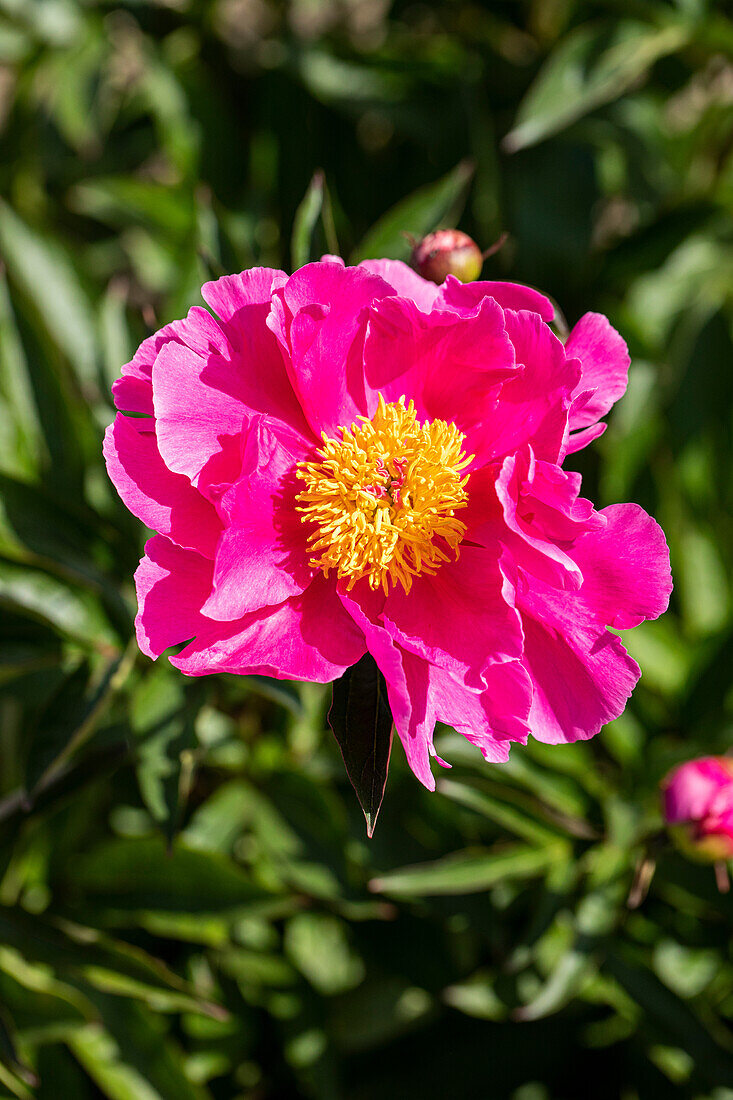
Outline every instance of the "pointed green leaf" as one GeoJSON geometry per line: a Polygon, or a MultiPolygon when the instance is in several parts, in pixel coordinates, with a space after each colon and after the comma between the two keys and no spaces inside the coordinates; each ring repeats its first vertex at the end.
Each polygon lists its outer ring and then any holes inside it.
{"type": "Polygon", "coordinates": [[[319,170],[313,176],[305,195],[296,212],[293,227],[291,247],[292,266],[295,270],[316,258],[313,254],[313,237],[317,222],[323,208],[324,192],[324,179],[323,172],[319,170]]]}
{"type": "Polygon", "coordinates": [[[460,215],[474,170],[473,164],[464,160],[453,170],[435,183],[422,187],[394,206],[370,229],[351,255],[350,262],[355,263],[368,258],[393,258],[407,260],[411,247],[405,233],[420,238],[438,227],[440,223],[453,224],[460,215]]]}
{"type": "Polygon", "coordinates": [[[661,57],[677,51],[687,42],[690,30],[681,24],[659,28],[628,20],[618,22],[613,28],[603,25],[582,25],[562,40],[545,64],[520,105],[513,128],[503,141],[504,150],[512,153],[532,145],[563,129],[596,108],[619,97],[661,57]]]}
{"type": "MultiPolygon", "coordinates": [[[[194,990],[163,963],[140,948],[114,939],[94,929],[31,914],[17,907],[0,906],[0,939],[5,946],[14,949],[32,969],[38,963],[42,968],[53,967],[58,974],[70,977],[73,983],[82,980],[94,989],[109,990],[124,996],[162,1002],[166,1000],[194,1011],[211,1011],[197,996],[194,990]]],[[[8,970],[8,952],[2,958],[2,970],[8,970]]]]}
{"type": "Polygon", "coordinates": [[[527,845],[512,845],[497,851],[487,850],[465,850],[435,861],[406,867],[391,871],[371,881],[369,887],[372,891],[402,898],[475,893],[484,891],[506,879],[529,879],[540,876],[560,861],[567,858],[568,846],[561,842],[541,847],[531,847],[527,845]]]}
{"type": "Polygon", "coordinates": [[[292,266],[294,270],[318,258],[323,251],[319,244],[323,244],[330,253],[337,254],[339,249],[334,224],[329,193],[322,170],[318,170],[314,174],[304,197],[296,212],[293,227],[291,247],[292,266]],[[319,218],[322,226],[322,233],[316,234],[319,218]]]}
{"type": "Polygon", "coordinates": [[[328,718],[341,750],[347,773],[356,793],[365,816],[368,836],[372,836],[383,797],[387,779],[393,732],[392,718],[384,678],[370,654],[366,655],[346,672],[333,686],[333,701],[328,718]]]}
{"type": "Polygon", "coordinates": [[[23,1063],[17,1051],[13,1035],[12,1023],[6,1009],[3,1005],[0,1009],[0,1060],[10,1072],[14,1074],[27,1084],[32,1086],[36,1084],[37,1080],[32,1070],[23,1063]]]}
{"type": "Polygon", "coordinates": [[[81,380],[95,384],[96,338],[93,316],[89,301],[67,253],[47,236],[40,235],[28,226],[4,203],[0,202],[0,248],[11,279],[33,304],[42,323],[56,344],[72,364],[81,380]]]}

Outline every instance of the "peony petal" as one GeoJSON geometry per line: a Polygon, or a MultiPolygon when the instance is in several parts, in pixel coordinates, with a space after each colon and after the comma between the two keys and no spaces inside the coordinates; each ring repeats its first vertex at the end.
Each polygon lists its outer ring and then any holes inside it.
{"type": "Polygon", "coordinates": [[[607,427],[605,423],[601,422],[588,428],[575,432],[569,434],[565,447],[565,455],[573,454],[586,447],[596,439],[603,435],[607,427]]]}
{"type": "Polygon", "coordinates": [[[596,313],[586,313],[572,329],[564,349],[568,358],[577,358],[581,364],[582,374],[575,396],[580,398],[587,391],[593,391],[590,399],[585,398],[570,410],[570,430],[587,427],[595,424],[626,391],[630,360],[625,342],[604,316],[596,313]]]}
{"type": "Polygon", "coordinates": [[[439,289],[437,285],[423,278],[409,266],[401,261],[388,259],[374,259],[362,261],[358,266],[363,269],[382,278],[399,296],[410,300],[422,311],[426,313],[430,312],[439,294],[439,289]]]}
{"type": "Polygon", "coordinates": [[[308,422],[317,436],[324,432],[332,438],[366,412],[362,359],[367,307],[377,299],[393,294],[392,288],[379,277],[357,268],[344,268],[334,262],[308,264],[294,273],[282,289],[276,292],[269,324],[285,349],[290,379],[308,422]]]}
{"type": "Polygon", "coordinates": [[[199,610],[211,587],[212,562],[191,551],[182,549],[163,536],[157,535],[146,542],[145,553],[135,574],[135,582],[139,608],[135,623],[138,643],[143,653],[155,659],[170,647],[190,640],[201,628],[202,618],[199,610]]]}
{"type": "Polygon", "coordinates": [[[221,320],[227,324],[242,317],[242,312],[253,306],[264,306],[269,307],[274,289],[284,284],[288,277],[285,272],[275,269],[255,267],[236,274],[228,275],[207,283],[202,287],[202,297],[221,320]]]}
{"type": "Polygon", "coordinates": [[[552,322],[555,314],[554,306],[548,298],[532,288],[518,284],[505,282],[479,281],[463,284],[454,275],[449,275],[439,290],[435,305],[439,309],[448,308],[461,313],[474,311],[477,305],[486,298],[491,298],[503,308],[518,311],[528,311],[538,314],[543,322],[552,322]]]}
{"type": "Polygon", "coordinates": [[[112,389],[115,405],[119,411],[153,416],[152,383],[152,368],[159,351],[168,341],[180,342],[175,324],[169,324],[143,341],[130,362],[121,367],[121,377],[113,383],[112,389]]]}
{"type": "Polygon", "coordinates": [[[517,605],[521,611],[525,637],[524,664],[533,682],[533,698],[529,721],[532,735],[540,741],[555,744],[591,738],[606,724],[620,715],[640,675],[639,667],[626,652],[619,638],[600,627],[585,611],[577,596],[556,591],[536,581],[531,590],[517,595],[517,605]]]}
{"type": "Polygon", "coordinates": [[[383,617],[386,628],[403,648],[450,672],[475,691],[486,687],[485,671],[490,664],[518,658],[522,653],[522,635],[520,619],[513,605],[513,592],[502,572],[495,555],[484,549],[463,544],[459,560],[443,564],[433,576],[423,575],[416,577],[409,595],[396,586],[386,599],[383,617]]]}
{"type": "Polygon", "coordinates": [[[221,523],[212,505],[199,494],[184,477],[171,472],[165,465],[159,453],[151,420],[128,417],[120,413],[106,431],[103,449],[109,475],[126,507],[150,528],[168,536],[180,546],[195,550],[207,557],[213,557],[221,531],[221,523]]]}
{"type": "Polygon", "coordinates": [[[530,443],[537,458],[556,462],[561,452],[567,429],[567,419],[573,392],[579,381],[579,365],[566,359],[564,347],[536,313],[505,311],[504,315],[507,334],[513,345],[519,370],[503,384],[495,407],[484,423],[484,430],[492,441],[488,452],[491,460],[499,460],[530,443]]]}
{"type": "Polygon", "coordinates": [[[224,355],[227,345],[225,335],[213,317],[201,307],[192,307],[185,319],[172,322],[142,342],[131,362],[122,367],[122,377],[114,383],[112,389],[116,406],[121,411],[153,415],[152,382],[152,368],[161,349],[168,343],[181,344],[201,354],[215,353],[224,355]]]}
{"type": "Polygon", "coordinates": [[[306,590],[277,606],[260,609],[236,622],[226,623],[202,618],[196,637],[171,663],[188,675],[203,675],[215,672],[226,672],[239,675],[259,674],[281,679],[296,679],[323,683],[335,680],[362,657],[366,648],[363,634],[341,605],[332,582],[319,573],[306,590]]]}
{"type": "Polygon", "coordinates": [[[501,504],[508,533],[502,540],[509,548],[517,565],[533,575],[560,588],[578,589],[583,581],[580,568],[570,555],[554,542],[542,537],[539,532],[534,532],[531,525],[524,520],[520,514],[522,469],[519,455],[506,458],[496,480],[496,492],[501,504]],[[511,533],[518,537],[512,539],[511,533]]]}
{"type": "Polygon", "coordinates": [[[598,514],[606,519],[606,526],[581,535],[574,544],[571,553],[583,575],[583,585],[577,596],[599,623],[619,629],[633,628],[645,620],[658,618],[667,608],[672,588],[669,551],[662,528],[637,504],[620,504],[607,507],[598,514]]]}
{"type": "Polygon", "coordinates": [[[481,466],[491,449],[491,439],[485,430],[486,419],[494,412],[499,384],[515,372],[513,349],[505,332],[503,311],[490,298],[480,304],[474,314],[458,317],[448,312],[423,314],[413,302],[398,298],[388,298],[377,303],[370,311],[368,335],[364,347],[364,365],[369,413],[373,416],[379,392],[388,401],[397,401],[402,396],[413,400],[420,419],[441,419],[454,423],[467,437],[464,450],[476,457],[474,465],[481,466]]]}
{"type": "Polygon", "coordinates": [[[213,478],[231,483],[239,475],[240,465],[239,437],[242,430],[247,409],[237,391],[237,380],[231,362],[219,357],[202,357],[187,347],[171,343],[162,348],[153,367],[153,387],[158,445],[165,464],[171,471],[184,475],[195,485],[206,469],[205,481],[213,478]]]}
{"type": "Polygon", "coordinates": [[[532,685],[529,677],[519,660],[491,665],[486,674],[489,686],[485,692],[477,693],[469,690],[446,670],[431,665],[429,671],[430,695],[438,720],[454,728],[480,749],[485,759],[494,762],[502,762],[508,759],[510,742],[525,743],[529,734],[528,719],[532,697],[532,685]]]}
{"type": "Polygon", "coordinates": [[[231,350],[230,355],[233,373],[228,385],[212,379],[210,383],[238,397],[251,411],[264,413],[291,426],[303,434],[308,432],[302,411],[291,385],[279,343],[268,323],[275,291],[286,283],[287,277],[283,272],[266,268],[253,268],[237,275],[227,276],[205,285],[202,291],[204,298],[219,316],[231,350]]]}
{"type": "Polygon", "coordinates": [[[247,419],[241,477],[221,498],[220,511],[225,521],[225,530],[217,551],[214,575],[214,590],[204,606],[204,614],[217,620],[235,620],[249,612],[280,603],[304,590],[311,582],[315,570],[309,565],[303,520],[296,510],[295,497],[304,485],[296,476],[296,463],[306,455],[303,439],[292,432],[273,429],[262,415],[247,419]]]}
{"type": "Polygon", "coordinates": [[[619,638],[605,630],[606,624],[630,628],[646,618],[656,617],[666,609],[671,588],[668,553],[663,534],[654,521],[635,505],[617,505],[600,512],[607,525],[578,537],[571,551],[583,574],[583,585],[577,593],[560,592],[536,580],[516,593],[525,633],[524,663],[536,686],[530,719],[534,737],[553,743],[593,737],[603,725],[619,716],[639,677],[639,668],[626,652],[619,638]]]}

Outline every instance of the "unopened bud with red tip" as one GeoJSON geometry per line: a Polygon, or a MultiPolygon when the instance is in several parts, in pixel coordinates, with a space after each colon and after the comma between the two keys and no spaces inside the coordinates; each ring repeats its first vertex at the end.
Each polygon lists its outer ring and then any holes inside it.
{"type": "Polygon", "coordinates": [[[423,278],[441,285],[450,273],[464,283],[475,281],[480,277],[484,257],[478,245],[465,233],[452,229],[446,229],[433,232],[414,244],[411,259],[411,265],[423,278]]]}

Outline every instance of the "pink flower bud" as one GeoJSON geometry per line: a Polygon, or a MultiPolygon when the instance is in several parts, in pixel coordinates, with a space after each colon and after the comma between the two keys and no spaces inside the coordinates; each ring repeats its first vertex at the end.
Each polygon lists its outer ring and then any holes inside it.
{"type": "Polygon", "coordinates": [[[685,852],[703,860],[715,861],[733,858],[733,757],[706,757],[684,763],[669,773],[662,783],[663,810],[666,822],[672,829],[673,836],[685,852]]]}
{"type": "Polygon", "coordinates": [[[422,277],[437,284],[442,284],[450,273],[464,283],[475,281],[479,278],[483,264],[483,255],[477,244],[465,233],[451,228],[430,233],[414,246],[411,258],[411,264],[422,277]]]}

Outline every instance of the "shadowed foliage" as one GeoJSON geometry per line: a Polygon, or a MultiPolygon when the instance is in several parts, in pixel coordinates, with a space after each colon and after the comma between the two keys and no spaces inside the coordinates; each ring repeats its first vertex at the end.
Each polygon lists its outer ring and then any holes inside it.
{"type": "Polygon", "coordinates": [[[661,833],[657,782],[679,760],[729,749],[733,725],[731,579],[733,555],[733,24],[725,5],[708,0],[498,0],[394,0],[0,0],[0,1100],[371,1100],[378,1098],[537,1100],[729,1100],[733,1095],[733,895],[717,893],[713,872],[672,852],[661,833]],[[630,342],[631,382],[605,436],[574,460],[598,506],[635,499],[659,519],[669,536],[676,587],[670,612],[627,638],[645,674],[625,715],[589,744],[516,747],[507,766],[488,766],[462,737],[442,729],[435,748],[453,766],[430,795],[413,778],[396,743],[378,829],[370,842],[326,715],[331,689],[225,676],[192,681],[139,655],[133,639],[133,575],[145,535],[114,494],[101,463],[101,436],[112,415],[109,386],[144,335],[198,303],[204,280],[256,264],[291,267],[330,251],[347,257],[409,256],[410,240],[441,225],[461,227],[486,249],[506,231],[507,242],[485,262],[486,276],[535,284],[553,297],[570,325],[586,310],[604,311],[630,342]]]}

